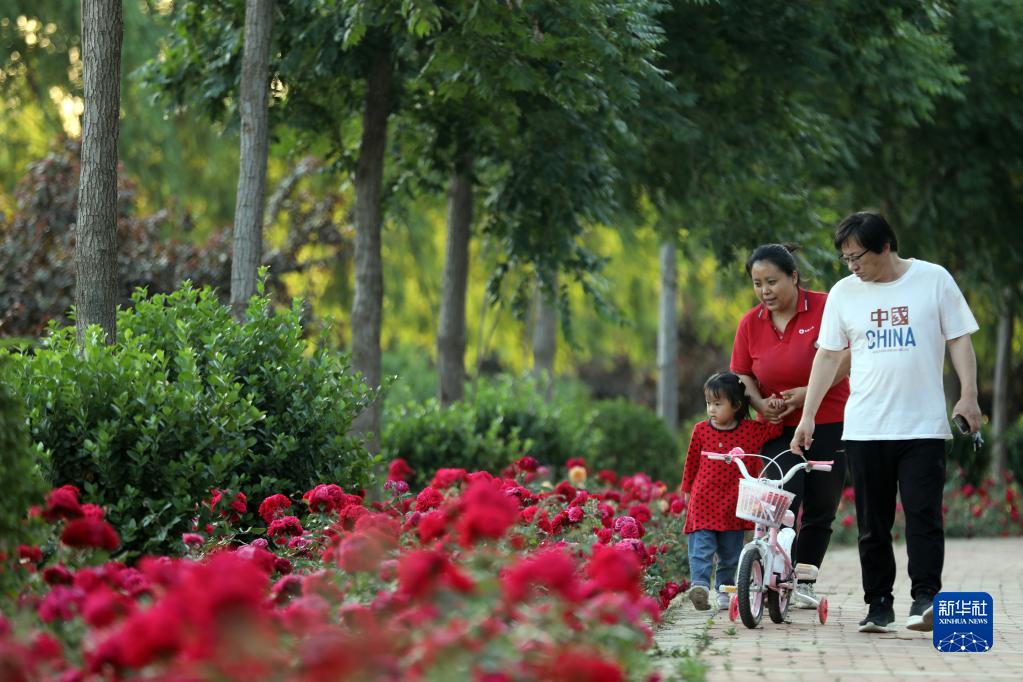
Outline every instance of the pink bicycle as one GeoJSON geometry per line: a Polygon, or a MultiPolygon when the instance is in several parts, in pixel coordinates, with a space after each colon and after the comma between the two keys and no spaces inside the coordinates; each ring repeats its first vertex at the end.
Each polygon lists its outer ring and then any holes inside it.
{"type": "MultiPolygon", "coordinates": [[[[703,452],[708,458],[737,464],[742,475],[736,509],[736,517],[755,523],[754,538],[744,546],[740,556],[735,585],[723,588],[731,593],[729,615],[733,622],[740,617],[745,626],[752,629],[760,624],[766,599],[769,616],[774,623],[784,623],[797,579],[815,580],[818,568],[808,564],[791,564],[791,546],[796,532],[792,529],[795,519],[789,507],[795,495],[782,488],[798,471],[831,471],[833,461],[809,461],[795,465],[778,480],[751,476],[742,460],[743,457],[757,457],[767,461],[764,470],[773,465],[780,471],[775,459],[786,451],[772,458],[735,448],[727,454],[703,452]]],[[[800,597],[814,603],[821,624],[827,621],[828,607],[826,598],[813,599],[800,597]]]]}

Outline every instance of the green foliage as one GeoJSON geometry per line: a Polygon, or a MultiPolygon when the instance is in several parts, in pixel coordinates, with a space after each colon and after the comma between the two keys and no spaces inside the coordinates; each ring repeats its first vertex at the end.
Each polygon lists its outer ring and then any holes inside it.
{"type": "Polygon", "coordinates": [[[464,401],[442,408],[437,400],[389,406],[383,437],[383,451],[386,458],[404,458],[416,472],[416,484],[427,484],[438,467],[460,467],[497,472],[520,457],[528,455],[547,465],[560,465],[570,457],[588,457],[596,441],[589,413],[571,401],[546,401],[535,381],[505,376],[493,380],[481,381],[464,401]]]}
{"type": "Polygon", "coordinates": [[[402,458],[413,468],[415,486],[424,486],[439,467],[464,468],[469,471],[478,470],[498,471],[522,455],[522,444],[517,434],[500,436],[500,422],[484,423],[479,420],[471,404],[458,402],[444,409],[436,398],[432,398],[423,403],[409,403],[392,409],[387,415],[383,432],[382,449],[385,459],[402,458]]]}
{"type": "Polygon", "coordinates": [[[0,470],[4,477],[4,490],[0,502],[0,553],[13,551],[17,543],[25,539],[24,518],[29,506],[40,503],[45,489],[41,466],[45,466],[45,457],[39,449],[30,447],[22,404],[16,399],[8,375],[10,360],[0,354],[0,470]]]}
{"type": "Polygon", "coordinates": [[[601,401],[596,405],[593,423],[600,432],[599,442],[589,463],[592,468],[613,470],[622,474],[647,473],[655,480],[661,480],[673,488],[681,481],[682,459],[678,441],[657,415],[645,406],[635,404],[625,399],[601,401]]]}
{"type": "Polygon", "coordinates": [[[26,397],[32,439],[50,455],[52,484],[77,484],[88,498],[106,507],[129,552],[167,550],[188,527],[196,505],[214,488],[241,490],[257,501],[272,493],[300,494],[316,483],[329,482],[358,487],[368,482],[371,457],[347,435],[351,421],[367,402],[367,390],[350,371],[347,359],[320,347],[308,353],[298,304],[276,314],[266,296],[251,299],[247,324],[237,324],[209,287],[198,291],[187,283],[176,292],[145,299],[142,290],[135,295],[135,307],[119,312],[117,344],[107,347],[94,332],[79,353],[73,327],[52,327],[42,346],[30,355],[15,356],[17,390],[26,397]]]}

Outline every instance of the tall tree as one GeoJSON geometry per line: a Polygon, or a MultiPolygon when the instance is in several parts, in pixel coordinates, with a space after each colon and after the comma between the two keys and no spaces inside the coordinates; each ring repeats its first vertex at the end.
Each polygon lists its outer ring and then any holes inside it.
{"type": "Polygon", "coordinates": [[[992,459],[990,467],[991,477],[996,481],[1001,481],[1006,468],[1007,449],[1005,439],[1009,418],[1010,407],[1008,394],[1012,355],[1013,328],[1015,323],[1015,297],[1011,289],[1005,289],[998,320],[992,413],[992,459]]]}
{"type": "Polygon", "coordinates": [[[256,292],[257,272],[263,249],[263,222],[269,136],[268,91],[269,87],[269,65],[274,7],[274,0],[246,0],[244,26],[239,108],[241,121],[240,142],[240,167],[235,207],[231,283],[231,304],[233,315],[240,320],[244,318],[248,301],[256,292]]]}
{"type": "Polygon", "coordinates": [[[660,281],[657,350],[657,368],[658,376],[656,413],[673,432],[677,427],[678,417],[678,324],[677,298],[678,294],[677,277],[677,250],[673,242],[667,241],[661,245],[659,262],[660,272],[660,281]]]}
{"type": "Polygon", "coordinates": [[[121,0],[82,0],[82,47],[84,91],[84,119],[75,258],[76,266],[76,321],[79,343],[84,343],[85,328],[93,324],[101,325],[108,344],[116,341],[117,275],[117,173],[120,88],[120,59],[122,36],[121,0]]]}
{"type": "MultiPolygon", "coordinates": [[[[352,349],[353,367],[362,374],[371,390],[381,385],[381,348],[380,343],[384,287],[381,257],[381,231],[383,216],[381,199],[387,132],[387,121],[391,108],[393,72],[390,49],[386,35],[378,35],[374,38],[380,42],[373,51],[370,70],[366,80],[362,135],[355,178],[356,191],[355,210],[356,237],[355,242],[355,294],[352,312],[352,349]]],[[[380,443],[379,431],[381,403],[376,399],[354,422],[357,431],[367,435],[370,452],[378,452],[380,443]]]]}
{"type": "MultiPolygon", "coordinates": [[[[735,254],[763,241],[818,240],[809,186],[820,183],[820,171],[860,157],[890,120],[922,120],[932,113],[938,93],[955,87],[959,73],[949,62],[950,49],[941,32],[940,3],[915,0],[825,3],[783,12],[763,3],[722,0],[716,3],[676,2],[663,19],[667,38],[659,65],[671,74],[674,92],[644,92],[646,116],[640,118],[641,152],[622,155],[622,171],[632,196],[650,201],[667,229],[663,241],[677,240],[682,250],[697,242],[709,245],[723,262],[733,262],[735,254]]],[[[671,374],[659,377],[659,395],[676,392],[671,374]]],[[[643,213],[642,201],[632,211],[643,213]]]]}
{"type": "Polygon", "coordinates": [[[535,302],[535,318],[532,338],[533,358],[533,374],[543,387],[545,395],[549,399],[552,393],[554,373],[554,364],[557,348],[558,310],[557,305],[559,298],[557,290],[557,274],[544,278],[538,278],[535,302]]]}
{"type": "Polygon", "coordinates": [[[473,182],[469,172],[472,162],[467,154],[458,164],[452,174],[449,188],[448,203],[447,232],[437,337],[437,349],[440,403],[445,406],[462,399],[464,392],[465,370],[466,327],[465,308],[470,252],[470,240],[473,210],[473,182]]]}

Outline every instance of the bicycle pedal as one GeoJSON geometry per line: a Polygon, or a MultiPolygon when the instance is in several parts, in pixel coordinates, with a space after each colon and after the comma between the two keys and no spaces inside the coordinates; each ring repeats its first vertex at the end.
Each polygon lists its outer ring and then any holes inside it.
{"type": "Polygon", "coordinates": [[[819,568],[811,564],[798,563],[794,566],[796,578],[799,580],[817,580],[819,568]]]}
{"type": "Polygon", "coordinates": [[[718,590],[719,592],[733,594],[737,592],[737,587],[734,585],[721,585],[718,590]]]}

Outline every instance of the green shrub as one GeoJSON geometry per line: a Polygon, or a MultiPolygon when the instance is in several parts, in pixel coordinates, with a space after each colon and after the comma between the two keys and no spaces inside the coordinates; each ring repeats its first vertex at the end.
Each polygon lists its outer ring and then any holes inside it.
{"type": "Polygon", "coordinates": [[[504,376],[479,382],[464,400],[444,409],[436,399],[389,406],[383,432],[383,453],[386,458],[404,458],[416,472],[415,483],[427,484],[436,468],[459,467],[497,472],[520,457],[528,454],[546,465],[559,466],[569,457],[588,457],[594,444],[594,433],[588,422],[589,414],[571,402],[554,400],[548,403],[532,379],[504,376]]]}
{"type": "Polygon", "coordinates": [[[497,471],[516,459],[521,453],[522,445],[516,434],[500,435],[501,423],[486,424],[482,430],[472,405],[464,402],[458,402],[446,408],[441,407],[438,400],[432,398],[422,403],[411,402],[392,408],[384,425],[382,447],[386,459],[403,458],[415,472],[413,482],[417,488],[428,483],[436,469],[444,467],[497,471]]]}
{"type": "Polygon", "coordinates": [[[616,399],[597,403],[593,422],[599,430],[600,438],[590,468],[607,468],[626,475],[641,472],[649,474],[653,479],[663,481],[670,486],[677,485],[681,481],[682,457],[678,441],[657,415],[646,407],[632,403],[625,399],[616,399]]]}
{"type": "Polygon", "coordinates": [[[104,346],[96,329],[79,353],[73,328],[54,328],[33,355],[16,356],[19,392],[26,397],[32,438],[50,455],[52,484],[74,484],[85,490],[85,498],[105,506],[128,551],[163,551],[175,545],[194,514],[195,505],[216,488],[244,491],[256,503],[272,493],[297,494],[322,481],[357,487],[367,483],[372,457],[347,434],[352,420],[366,402],[368,393],[351,371],[346,358],[319,347],[310,353],[302,334],[299,304],[275,314],[267,297],[252,298],[246,324],[237,324],[208,287],[197,291],[187,283],[175,293],[144,299],[144,291],[136,294],[134,307],[118,313],[118,342],[104,346]]]}
{"type": "Polygon", "coordinates": [[[24,522],[29,506],[41,503],[45,490],[45,481],[39,464],[45,464],[45,457],[40,448],[30,448],[22,403],[14,397],[8,375],[9,360],[0,354],[0,470],[4,478],[3,493],[0,497],[0,553],[13,551],[18,543],[27,539],[24,522]]]}

